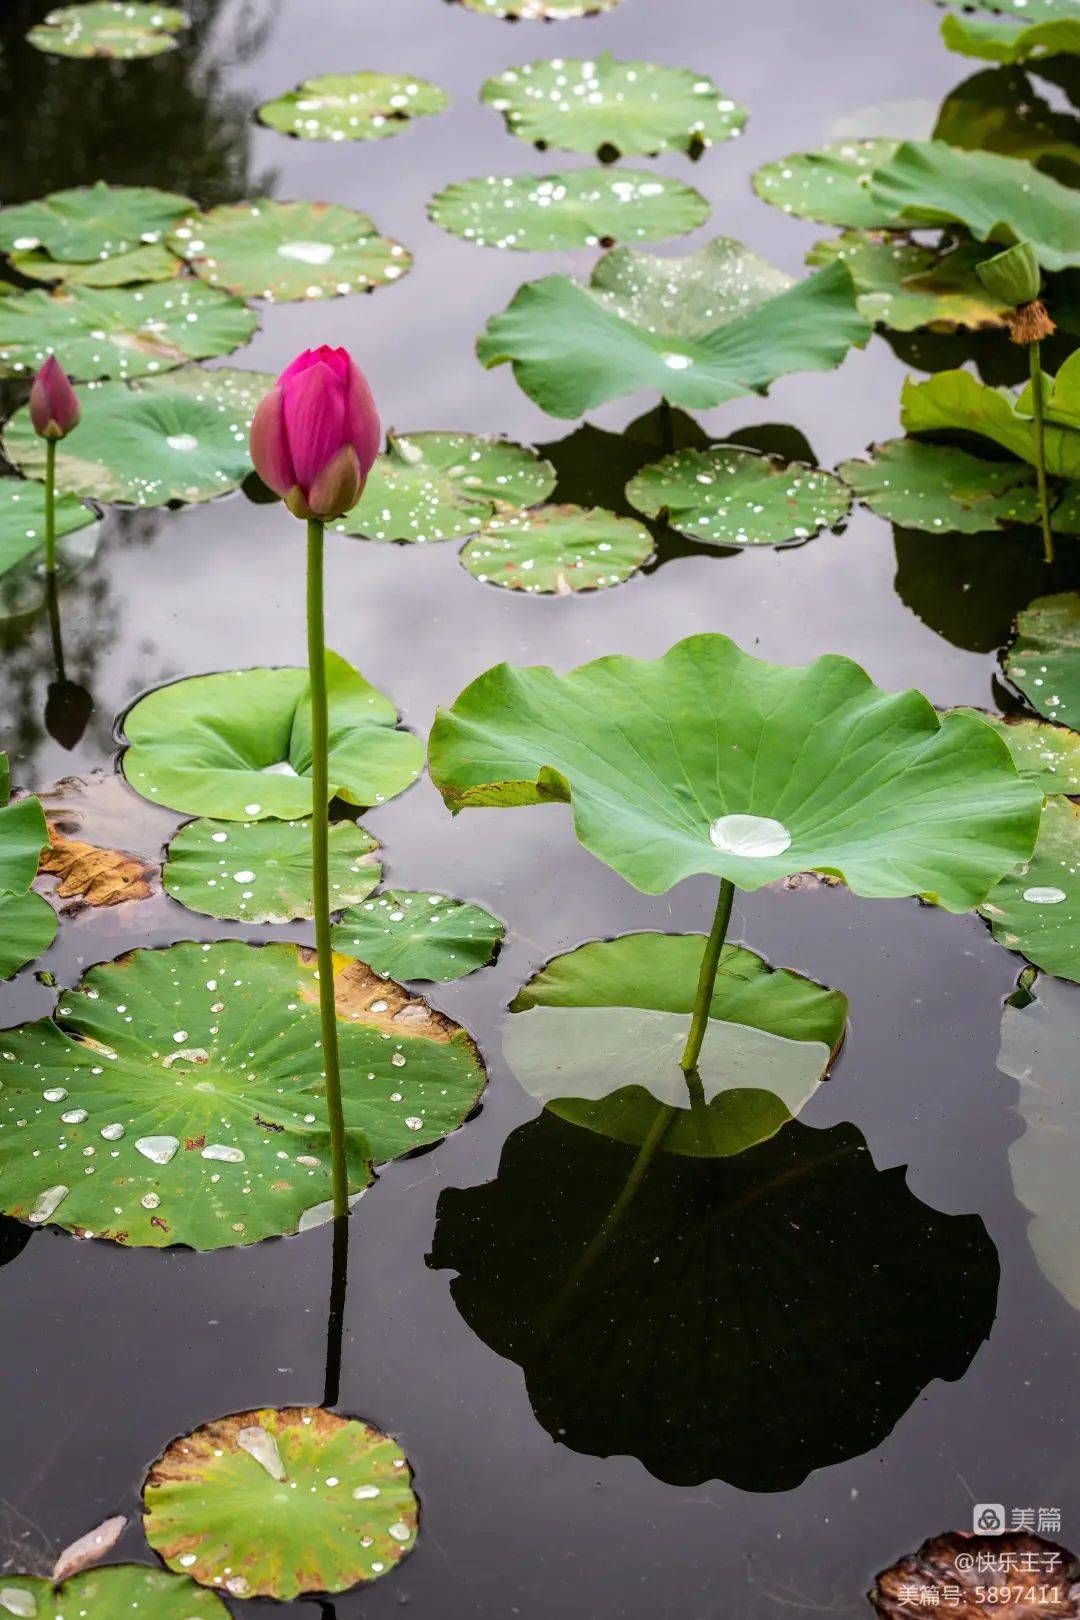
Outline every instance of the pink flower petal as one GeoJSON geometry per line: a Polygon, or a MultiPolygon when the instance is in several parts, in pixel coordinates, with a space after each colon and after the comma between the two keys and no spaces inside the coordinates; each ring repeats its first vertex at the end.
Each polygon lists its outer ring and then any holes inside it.
{"type": "Polygon", "coordinates": [[[249,445],[252,462],[262,481],[279,496],[284,497],[297,481],[286,434],[284,412],[284,397],[280,387],[274,387],[262,398],[255,412],[250,431],[249,445]]]}
{"type": "Polygon", "coordinates": [[[355,363],[350,360],[347,383],[346,416],[346,434],[356,452],[362,477],[365,481],[379,451],[381,443],[381,426],[376,405],[371,390],[363,373],[355,363]]]}
{"type": "Polygon", "coordinates": [[[345,389],[334,370],[320,360],[313,365],[290,378],[282,387],[286,436],[297,483],[306,495],[317,477],[346,442],[345,389]]]}

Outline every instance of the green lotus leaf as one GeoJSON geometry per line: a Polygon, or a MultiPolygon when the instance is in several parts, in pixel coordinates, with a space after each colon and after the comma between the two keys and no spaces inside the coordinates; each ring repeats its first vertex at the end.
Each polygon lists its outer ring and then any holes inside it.
{"type": "MultiPolygon", "coordinates": [[[[311,814],[311,748],[308,674],[299,668],[257,668],[183,679],[155,690],[136,702],[124,718],[124,775],[141,795],[188,814],[242,822],[273,817],[289,821],[311,814]]],[[[359,805],[375,805],[398,795],[417,778],[423,763],[423,744],[410,732],[398,729],[395,706],[335,652],[326,653],[330,730],[329,766],[330,794],[359,805]]]]}
{"type": "MultiPolygon", "coordinates": [[[[170,843],[162,875],[165,890],[187,908],[202,914],[249,923],[280,923],[313,916],[310,821],[271,821],[240,823],[200,819],[183,826],[170,843]]],[[[363,901],[379,884],[381,873],[377,840],[352,821],[333,822],[329,831],[331,907],[336,910],[363,901]]]]}
{"type": "Polygon", "coordinates": [[[944,533],[986,533],[1014,524],[1038,523],[1038,499],[1034,471],[1023,463],[986,461],[955,447],[924,443],[913,439],[900,439],[870,446],[871,461],[853,460],[842,463],[838,471],[854,492],[855,497],[880,516],[909,528],[944,533]]]}
{"type": "Polygon", "coordinates": [[[1074,191],[1020,159],[991,152],[963,151],[939,141],[902,143],[890,160],[877,168],[870,183],[874,201],[904,220],[922,225],[962,223],[978,241],[1010,243],[1028,240],[1043,267],[1054,272],[1080,263],[1080,220],[1074,191]]]}
{"type": "Polygon", "coordinates": [[[461,563],[477,580],[500,588],[530,593],[563,595],[609,588],[627,581],[653,555],[653,538],[642,524],[600,508],[587,509],[562,503],[497,517],[489,522],[460,552],[461,563]]]}
{"type": "MultiPolygon", "coordinates": [[[[0,478],[0,619],[19,616],[37,609],[45,601],[44,560],[44,489],[39,483],[15,478],[0,478]]],[[[59,581],[61,585],[96,554],[98,514],[75,498],[64,494],[57,500],[55,511],[59,581]]]]}
{"type": "Polygon", "coordinates": [[[79,1620],[115,1620],[121,1615],[138,1620],[230,1620],[225,1605],[215,1593],[199,1589],[190,1579],[141,1565],[114,1565],[87,1570],[54,1587],[50,1580],[38,1577],[5,1574],[0,1577],[0,1611],[7,1616],[31,1616],[35,1620],[65,1620],[65,1616],[77,1616],[79,1620]]]}
{"type": "Polygon", "coordinates": [[[466,976],[491,962],[506,933],[504,925],[483,908],[427,891],[388,890],[348,909],[331,931],[334,951],[366,962],[377,974],[411,980],[451,981],[466,976]]]}
{"type": "Polygon", "coordinates": [[[184,259],[202,280],[236,294],[277,302],[369,291],[400,278],[411,267],[411,256],[400,244],[380,235],[368,215],[330,203],[278,202],[264,198],[215,208],[182,221],[168,236],[169,248],[184,259]]]}
{"type": "Polygon", "coordinates": [[[39,895],[32,891],[12,896],[0,896],[0,979],[7,979],[28,963],[34,961],[48,949],[56,935],[58,923],[56,914],[51,905],[39,895]]]}
{"type": "Polygon", "coordinates": [[[796,216],[838,226],[885,230],[904,223],[896,209],[876,199],[870,190],[873,172],[893,156],[899,144],[896,140],[878,138],[841,141],[811,152],[794,154],[764,166],[753,174],[753,187],[760,199],[796,216]]]}
{"type": "Polygon", "coordinates": [[[1007,64],[1012,64],[1042,57],[1080,53],[1080,9],[1073,0],[1038,0],[1023,9],[1004,3],[989,6],[982,0],[974,0],[975,15],[950,11],[942,21],[941,34],[946,47],[961,54],[1007,64]]]}
{"type": "Polygon", "coordinates": [[[958,148],[988,150],[1027,160],[1073,184],[1080,180],[1080,120],[1074,112],[1058,111],[1036,91],[1028,75],[1017,68],[994,68],[982,70],[951,91],[940,106],[932,138],[958,148]]]}
{"type": "Polygon", "coordinates": [[[144,1487],[144,1527],[148,1543],[171,1568],[184,1570],[204,1586],[215,1586],[234,1596],[291,1599],[310,1592],[341,1592],[393,1569],[413,1549],[419,1510],[406,1457],[393,1438],[361,1420],[344,1418],[324,1409],[293,1407],[242,1412],[206,1424],[174,1441],[151,1468],[144,1487]]]}
{"type": "Polygon", "coordinates": [[[705,450],[685,449],[645,468],[627,483],[626,494],[631,504],[650,518],[664,518],[675,530],[712,544],[724,546],[781,545],[804,541],[827,527],[834,527],[846,519],[851,503],[850,493],[834,474],[731,446],[717,445],[705,450]]]}
{"type": "Polygon", "coordinates": [[[457,433],[421,432],[406,435],[389,433],[386,452],[376,459],[359,503],[333,527],[336,531],[382,542],[429,543],[461,538],[473,533],[502,507],[528,507],[545,500],[556,486],[553,468],[530,449],[504,440],[457,433]]]}
{"type": "Polygon", "coordinates": [[[739,135],[747,121],[747,110],[723,94],[706,74],[644,61],[620,61],[606,51],[591,59],[544,59],[509,68],[484,82],[480,99],[503,114],[508,132],[543,149],[554,148],[594,155],[607,162],[622,156],[654,156],[673,149],[698,158],[708,147],[739,135]]]}
{"type": "Polygon", "coordinates": [[[256,115],[262,123],[285,134],[312,140],[375,140],[403,132],[412,118],[441,113],[448,104],[448,97],[436,84],[410,76],[369,72],[323,75],[304,81],[293,90],[262,105],[256,115]]]}
{"type": "Polygon", "coordinates": [[[480,676],[435,723],[430,740],[430,773],[451,809],[570,801],[578,838],[587,849],[644,892],[659,893],[692,874],[709,873],[750,891],[805,870],[826,870],[866,898],[932,894],[950,911],[967,911],[1034,846],[1042,795],[1018,778],[1007,749],[989,727],[961,716],[939,717],[919,692],[885,695],[853,661],[831,654],[797,670],[750,658],[725,636],[705,634],[678,643],[657,661],[605,657],[568,673],[500,665],[480,676]]]}
{"type": "Polygon", "coordinates": [[[433,198],[428,210],[432,222],[451,233],[480,245],[521,250],[552,251],[625,242],[657,241],[693,231],[709,217],[709,205],[698,191],[681,181],[651,172],[627,170],[579,169],[544,175],[489,176],[452,183],[433,198]]]}
{"type": "Polygon", "coordinates": [[[57,261],[103,261],[138,250],[145,245],[159,243],[178,218],[194,209],[194,203],[186,196],[146,187],[113,186],[99,180],[95,185],[59,191],[37,200],[0,209],[0,249],[7,253],[41,250],[57,261]]]}
{"type": "Polygon", "coordinates": [[[817,243],[807,256],[807,263],[816,267],[839,260],[849,268],[855,284],[860,312],[870,322],[904,332],[930,326],[936,329],[1003,327],[1005,310],[990,297],[975,274],[975,265],[987,256],[986,249],[967,244],[940,253],[898,236],[850,230],[837,238],[817,243]]]}
{"type": "Polygon", "coordinates": [[[1045,794],[1080,795],[1080,734],[1061,725],[1017,715],[1001,716],[978,709],[963,709],[958,712],[977,716],[993,727],[1007,744],[1019,774],[1032,782],[1045,794]]]}
{"type": "Polygon", "coordinates": [[[978,910],[990,922],[995,939],[1009,949],[1017,951],[1036,966],[1059,977],[1080,983],[1080,806],[1067,797],[1048,798],[1032,858],[998,884],[978,910]]]}
{"type": "MultiPolygon", "coordinates": [[[[259,946],[226,940],[137,951],[90,970],[75,991],[61,993],[55,1017],[4,1031],[0,1051],[0,1206],[9,1215],[135,1246],[185,1245],[201,1250],[248,1244],[313,1225],[330,1215],[330,1147],[319,1033],[319,990],[313,953],[289,944],[259,946]]],[[[361,964],[338,958],[334,969],[351,1194],[362,1192],[371,1180],[371,1164],[439,1141],[470,1114],[485,1084],[478,1053],[464,1030],[361,964]]]]}
{"type": "MultiPolygon", "coordinates": [[[[940,371],[922,383],[909,378],[904,385],[901,398],[901,424],[908,433],[938,432],[971,433],[991,440],[1031,466],[1036,466],[1035,430],[1033,416],[1022,408],[1024,397],[983,383],[965,370],[940,371]]],[[[1055,415],[1048,405],[1045,435],[1046,468],[1051,474],[1068,479],[1080,478],[1080,431],[1055,415]]]]}
{"type": "Polygon", "coordinates": [[[185,394],[202,403],[209,403],[228,414],[234,431],[246,439],[254,413],[263,396],[276,384],[276,373],[236,367],[216,367],[211,369],[198,365],[186,365],[158,377],[146,377],[133,380],[130,388],[140,394],[185,394]]]}
{"type": "Polygon", "coordinates": [[[549,414],[570,419],[612,400],[647,388],[688,409],[704,409],[752,393],[765,393],[772,382],[795,371],[834,369],[853,345],[864,341],[869,330],[856,308],[853,282],[844,266],[836,264],[797,284],[730,238],[717,238],[695,253],[672,260],[618,248],[598,261],[588,287],[558,274],[521,286],[507,310],[491,319],[476,345],[479,359],[488,368],[510,361],[519,387],[549,414]]]}
{"type": "Polygon", "coordinates": [[[74,286],[110,288],[175,279],[182,271],[181,261],[162,244],[152,243],[134,248],[130,251],[90,262],[57,260],[38,250],[10,253],[12,265],[21,274],[31,280],[74,286]]]}
{"type": "Polygon", "coordinates": [[[1069,592],[1057,595],[1040,597],[1017,615],[1017,639],[1005,658],[1004,671],[1011,683],[1024,694],[1033,709],[1045,718],[1080,730],[1080,594],[1069,592]]]}
{"type": "Polygon", "coordinates": [[[46,901],[29,890],[37,874],[41,852],[49,845],[49,834],[42,805],[36,797],[28,796],[9,804],[10,770],[7,754],[0,753],[0,978],[7,978],[44,952],[52,942],[57,928],[56,914],[46,901]]]}
{"type": "Polygon", "coordinates": [[[729,943],[723,947],[710,1008],[710,1020],[698,1066],[705,1109],[692,1108],[679,1061],[685,1044],[705,943],[705,936],[638,933],[582,946],[549,962],[514,998],[502,1035],[505,1059],[524,1089],[561,1117],[619,1141],[642,1146],[657,1120],[658,1104],[674,1111],[661,1141],[662,1152],[711,1157],[737,1153],[774,1134],[797,1113],[817,1089],[844,1038],[847,998],[787,970],[774,971],[756,953],[729,943]]]}
{"type": "Polygon", "coordinates": [[[33,375],[50,355],[55,355],[71,377],[86,380],[134,377],[165,371],[189,361],[224,355],[248,342],[258,325],[257,316],[240,301],[192,279],[133,288],[103,289],[79,286],[48,292],[39,288],[0,300],[0,375],[33,375]]]}
{"type": "Polygon", "coordinates": [[[460,0],[467,10],[512,21],[535,20],[554,22],[595,15],[615,9],[621,0],[460,0]]]}
{"type": "Polygon", "coordinates": [[[451,1272],[450,1291],[463,1320],[496,1354],[521,1365],[537,1420],[561,1445],[589,1456],[635,1456],[654,1477],[682,1487],[720,1478],[746,1491],[793,1490],[813,1471],[876,1449],[929,1383],[961,1378],[993,1325],[999,1275],[997,1252],[979,1216],[943,1214],[919,1201],[905,1184],[904,1166],[878,1171],[859,1131],[849,1123],[813,1131],[795,1120],[770,1139],[734,1157],[705,1159],[658,1152],[642,1176],[638,1150],[564,1122],[546,1111],[508,1137],[494,1181],[440,1195],[430,1265],[451,1272]],[[830,1353],[837,1342],[858,1347],[855,1354],[830,1353]]]}
{"type": "Polygon", "coordinates": [[[50,841],[41,802],[35,797],[29,796],[0,806],[0,900],[23,895],[30,887],[37,873],[40,854],[50,841]]]}

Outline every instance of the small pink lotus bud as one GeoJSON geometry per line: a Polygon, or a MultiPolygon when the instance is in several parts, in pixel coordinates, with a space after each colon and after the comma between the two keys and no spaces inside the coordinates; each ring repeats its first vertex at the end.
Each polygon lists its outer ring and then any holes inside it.
{"type": "Polygon", "coordinates": [[[78,424],[81,414],[79,399],[66,374],[54,356],[49,356],[37,375],[31,389],[29,408],[32,425],[39,436],[53,441],[65,438],[78,424]]]}
{"type": "Polygon", "coordinates": [[[344,348],[322,347],[304,352],[281,374],[275,387],[260,402],[251,425],[250,452],[256,471],[297,517],[327,521],[340,517],[357,503],[380,446],[381,430],[375,404],[364,376],[344,348]]]}

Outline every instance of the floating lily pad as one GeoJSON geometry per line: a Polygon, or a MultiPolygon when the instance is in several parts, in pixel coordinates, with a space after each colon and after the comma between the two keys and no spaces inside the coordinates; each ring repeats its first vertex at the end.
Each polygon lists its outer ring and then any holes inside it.
{"type": "MultiPolygon", "coordinates": [[[[330,1149],[319,1035],[319,992],[314,955],[294,945],[257,946],[228,940],[136,951],[90,970],[76,991],[61,993],[55,1017],[4,1031],[0,1047],[0,1204],[11,1215],[137,1246],[187,1245],[202,1250],[254,1242],[319,1223],[331,1198],[330,1149]]],[[[350,1189],[355,1195],[371,1182],[370,1159],[385,1160],[438,1141],[461,1124],[479,1099],[485,1079],[476,1049],[465,1031],[361,964],[338,958],[335,980],[350,1189]]]]}
{"type": "Polygon", "coordinates": [[[400,278],[411,266],[411,256],[400,244],[378,234],[368,215],[338,205],[300,201],[279,203],[266,198],[216,208],[181,222],[170,234],[168,244],[205,282],[243,296],[285,301],[369,291],[400,278]]]}
{"type": "Polygon", "coordinates": [[[8,253],[40,250],[59,261],[101,262],[139,250],[143,246],[159,243],[178,218],[195,208],[190,198],[154,188],[117,186],[99,182],[93,185],[55,192],[41,199],[0,209],[0,249],[8,253]]]}
{"type": "Polygon", "coordinates": [[[340,141],[381,139],[403,132],[412,118],[441,113],[448,104],[448,97],[438,86],[416,77],[372,72],[329,74],[306,80],[291,91],[260,106],[257,116],[262,123],[283,133],[304,139],[340,141]]]}
{"type": "Polygon", "coordinates": [[[979,912],[991,922],[994,937],[1006,948],[1020,952],[1025,958],[1048,973],[1080,983],[1080,806],[1066,797],[1052,797],[1047,800],[1034,853],[1017,873],[1008,875],[992,891],[979,912]]]}
{"type": "Polygon", "coordinates": [[[1073,0],[1031,0],[1022,7],[1004,0],[992,6],[985,0],[971,0],[972,10],[949,12],[943,20],[941,30],[942,38],[949,49],[968,56],[1009,64],[1056,55],[1080,54],[1080,10],[1073,0]]]}
{"type": "MultiPolygon", "coordinates": [[[[36,482],[13,478],[0,478],[0,618],[18,616],[37,609],[45,601],[44,564],[44,488],[36,482]]],[[[97,539],[97,513],[73,497],[64,494],[56,502],[57,561],[61,585],[95,554],[97,539]]]]}
{"type": "Polygon", "coordinates": [[[509,132],[539,147],[581,152],[608,161],[624,156],[653,156],[672,149],[697,157],[710,146],[739,135],[747,120],[747,110],[723,94],[705,73],[642,61],[619,61],[606,51],[591,59],[545,59],[510,68],[484,82],[480,99],[502,113],[509,132]]]}
{"type": "Polygon", "coordinates": [[[406,1457],[394,1439],[367,1423],[318,1408],[291,1408],[246,1411],[209,1423],[173,1442],[151,1468],[144,1489],[144,1527],[149,1544],[171,1568],[184,1570],[204,1586],[219,1588],[234,1596],[292,1599],[310,1592],[341,1592],[390,1571],[411,1551],[416,1539],[419,1510],[406,1457]]]}
{"type": "Polygon", "coordinates": [[[563,1118],[621,1142],[642,1146],[656,1123],[660,1107],[674,1110],[661,1142],[662,1152],[710,1157],[738,1153],[772,1135],[799,1112],[824,1077],[844,1036],[847,998],[786,970],[773,971],[755,952],[725,943],[712,997],[709,1022],[698,1066],[704,1110],[692,1106],[679,1062],[686,1040],[705,943],[704,936],[639,933],[587,944],[548,963],[514,998],[503,1034],[504,1057],[525,1090],[563,1118]]]}
{"type": "Polygon", "coordinates": [[[389,433],[386,452],[376,459],[359,503],[333,527],[339,532],[358,535],[371,540],[424,544],[459,538],[472,534],[502,506],[525,507],[544,501],[555,488],[555,474],[549,463],[528,448],[506,441],[467,434],[426,432],[405,435],[389,433]]]}
{"type": "Polygon", "coordinates": [[[948,910],[967,911],[1034,846],[1042,795],[1018,778],[1006,747],[983,722],[953,715],[942,720],[919,692],[885,695],[851,660],[831,654],[797,670],[752,659],[725,636],[705,634],[683,640],[655,662],[610,656],[561,675],[546,667],[524,669],[502,664],[478,677],[436,721],[430,739],[430,775],[452,809],[571,801],[579,842],[644,893],[659,893],[695,873],[712,873],[750,891],[805,870],[826,871],[868,898],[932,893],[948,910]]]}
{"type": "MultiPolygon", "coordinates": [[[[272,821],[240,823],[200,819],[185,825],[171,841],[163,874],[164,889],[183,905],[202,914],[251,923],[279,923],[313,916],[310,821],[272,821]]],[[[336,910],[363,900],[378,886],[382,873],[377,841],[351,820],[333,823],[329,830],[331,907],[336,910]]]]}
{"type": "Polygon", "coordinates": [[[27,34],[27,41],[39,50],[63,57],[127,60],[157,56],[177,48],[179,41],[177,35],[188,26],[188,17],[178,9],[136,0],[91,0],[53,10],[27,34]]]}
{"type": "Polygon", "coordinates": [[[64,1620],[64,1616],[77,1616],[79,1620],[117,1620],[118,1615],[131,1616],[136,1620],[230,1620],[225,1605],[214,1593],[200,1589],[190,1579],[141,1565],[114,1565],[83,1571],[55,1588],[51,1580],[23,1575],[0,1574],[0,1611],[6,1616],[25,1616],[37,1620],[64,1620]]]}
{"type": "Polygon", "coordinates": [[[152,243],[126,252],[87,262],[57,260],[38,250],[10,253],[12,265],[21,274],[31,280],[74,286],[112,288],[175,279],[182,271],[181,261],[162,244],[152,243]]]}
{"type": "Polygon", "coordinates": [[[1038,500],[1034,470],[1019,462],[988,462],[955,447],[927,444],[913,439],[901,439],[871,446],[871,461],[851,460],[841,464],[839,471],[858,499],[877,514],[907,528],[946,533],[987,533],[1014,524],[1038,523],[1038,500]]]}
{"type": "Polygon", "coordinates": [[[13,896],[0,896],[0,979],[7,979],[28,963],[34,961],[48,949],[56,935],[58,925],[55,910],[40,896],[33,891],[13,896]]]}
{"type": "MultiPolygon", "coordinates": [[[[904,384],[901,397],[901,424],[908,433],[941,432],[968,433],[987,438],[1034,467],[1036,461],[1034,416],[1025,407],[1024,398],[1004,389],[989,386],[965,370],[946,370],[920,382],[909,378],[904,384]]],[[[1045,435],[1046,468],[1051,474],[1068,479],[1080,478],[1080,432],[1063,417],[1058,419],[1048,405],[1045,435]]]]}
{"type": "Polygon", "coordinates": [[[685,449],[643,469],[627,484],[626,495],[633,506],[650,518],[664,517],[675,530],[713,544],[725,546],[781,545],[804,541],[824,528],[836,526],[846,518],[852,500],[842,481],[830,473],[722,444],[705,450],[685,449]]]}
{"type": "Polygon", "coordinates": [[[873,196],[870,189],[873,172],[895,154],[899,142],[888,139],[841,140],[814,152],[794,154],[759,168],[753,176],[753,187],[760,198],[788,214],[838,226],[877,229],[892,227],[902,222],[896,208],[885,204],[873,196]]]}
{"type": "Polygon", "coordinates": [[[1001,716],[978,709],[964,709],[959,712],[978,716],[993,727],[1007,744],[1019,774],[1039,787],[1044,794],[1080,795],[1080,734],[1060,725],[1016,715],[1001,716]]]}
{"type": "Polygon", "coordinates": [[[850,270],[857,290],[859,310],[870,321],[902,332],[930,326],[935,330],[1005,326],[1005,307],[995,301],[980,283],[974,266],[988,256],[986,249],[968,243],[941,253],[918,244],[905,237],[878,233],[847,231],[837,238],[818,243],[807,256],[807,263],[818,266],[839,260],[850,270]]]}
{"type": "Polygon", "coordinates": [[[351,907],[332,931],[334,951],[366,962],[377,974],[411,980],[449,981],[463,977],[490,963],[505,935],[505,926],[483,908],[428,891],[412,892],[393,889],[351,907]]]}
{"type": "Polygon", "coordinates": [[[1054,721],[1080,730],[1080,594],[1070,592],[1037,599],[1017,615],[1017,639],[1006,657],[1004,667],[1006,676],[1025,696],[1036,712],[1054,721]]]}
{"type": "Polygon", "coordinates": [[[621,0],[460,0],[467,10],[509,20],[537,20],[554,22],[595,15],[615,9],[621,0]]]}
{"type": "Polygon", "coordinates": [[[653,540],[642,524],[600,508],[587,509],[571,505],[552,505],[494,518],[461,550],[460,562],[477,580],[497,587],[537,594],[568,594],[609,588],[627,581],[653,554],[653,540]]]}
{"type": "Polygon", "coordinates": [[[544,176],[518,175],[489,176],[452,183],[433,198],[428,211],[433,222],[450,233],[481,245],[521,250],[552,251],[625,242],[657,241],[691,232],[709,218],[709,205],[700,193],[684,182],[654,173],[626,170],[578,169],[544,176]]]}
{"type": "MultiPolygon", "coordinates": [[[[184,679],[157,689],[135,703],[122,722],[128,747],[123,759],[124,776],[139,793],[171,808],[193,815],[249,822],[271,817],[289,821],[311,813],[311,751],[308,671],[295,668],[257,668],[184,679]]],[[[335,652],[326,653],[330,727],[329,771],[330,794],[360,805],[375,805],[399,794],[417,778],[423,762],[423,745],[412,733],[398,729],[395,706],[335,652]]]]}
{"type": "Polygon", "coordinates": [[[42,850],[49,845],[49,833],[41,803],[36,797],[26,797],[9,804],[10,772],[7,756],[0,752],[0,978],[7,978],[48,949],[56,933],[57,921],[55,913],[45,900],[29,890],[37,873],[42,850]]]}
{"type": "Polygon", "coordinates": [[[688,409],[705,409],[753,392],[763,393],[776,378],[798,371],[832,369],[870,330],[856,309],[854,285],[846,268],[838,263],[797,284],[733,240],[719,237],[697,252],[673,260],[618,248],[598,261],[588,287],[558,274],[521,286],[507,310],[491,319],[476,348],[485,367],[511,362],[519,387],[549,414],[570,419],[610,400],[647,388],[688,409]]]}

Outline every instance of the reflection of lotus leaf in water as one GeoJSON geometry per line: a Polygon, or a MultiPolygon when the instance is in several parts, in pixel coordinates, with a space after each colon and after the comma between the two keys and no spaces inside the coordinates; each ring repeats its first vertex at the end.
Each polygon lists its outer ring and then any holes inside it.
{"type": "Polygon", "coordinates": [[[522,1366],[537,1419],[559,1441],[586,1455],[630,1454],[661,1480],[686,1486],[718,1477],[749,1491],[791,1490],[814,1470],[864,1453],[883,1440],[931,1380],[961,1378],[993,1322],[999,1269],[995,1250],[978,1216],[942,1214],[919,1202],[905,1185],[903,1168],[877,1171],[861,1135],[851,1124],[815,1132],[794,1121],[769,1142],[720,1162],[658,1154],[602,1241],[595,1241],[635,1165],[636,1150],[600,1138],[545,1113],[509,1136],[494,1182],[441,1195],[431,1265],[458,1272],[450,1290],[464,1319],[491,1348],[522,1366]]]}

